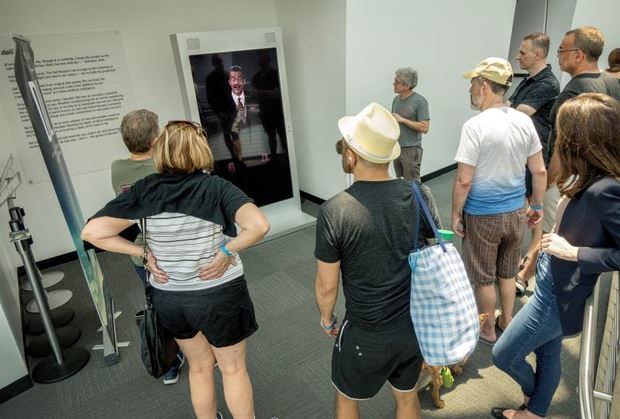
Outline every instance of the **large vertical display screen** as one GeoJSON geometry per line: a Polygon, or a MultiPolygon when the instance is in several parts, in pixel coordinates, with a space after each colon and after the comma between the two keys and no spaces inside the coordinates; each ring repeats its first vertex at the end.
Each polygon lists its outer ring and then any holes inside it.
{"type": "Polygon", "coordinates": [[[189,56],[195,97],[201,124],[205,128],[215,162],[215,174],[231,181],[254,199],[257,205],[262,206],[292,198],[293,194],[282,93],[276,47],[249,50],[213,52],[189,56]]]}

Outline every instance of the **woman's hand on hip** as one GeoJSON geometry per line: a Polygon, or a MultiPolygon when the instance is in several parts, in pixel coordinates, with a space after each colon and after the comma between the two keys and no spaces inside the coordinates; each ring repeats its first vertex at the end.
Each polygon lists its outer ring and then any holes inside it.
{"type": "Polygon", "coordinates": [[[168,282],[168,277],[167,273],[159,268],[157,261],[151,250],[148,250],[147,255],[147,263],[145,267],[152,275],[156,283],[164,284],[168,282]]]}
{"type": "Polygon", "coordinates": [[[564,260],[577,261],[578,253],[578,247],[573,246],[564,238],[554,233],[544,234],[541,243],[541,250],[546,253],[564,260]]]}
{"type": "Polygon", "coordinates": [[[234,256],[227,256],[219,249],[213,260],[208,264],[200,268],[199,273],[200,279],[205,280],[210,280],[220,278],[226,271],[231,264],[234,264],[235,259],[234,256]]]}

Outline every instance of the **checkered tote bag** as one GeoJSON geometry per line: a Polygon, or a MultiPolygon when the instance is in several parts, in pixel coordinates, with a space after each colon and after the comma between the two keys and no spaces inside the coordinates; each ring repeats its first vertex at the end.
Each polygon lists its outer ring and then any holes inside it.
{"type": "MultiPolygon", "coordinates": [[[[410,300],[410,312],[416,335],[424,358],[427,364],[434,366],[442,366],[454,364],[464,359],[473,352],[479,337],[479,327],[478,314],[473,292],[461,258],[453,244],[444,242],[439,235],[436,226],[418,187],[414,182],[412,186],[419,205],[432,228],[439,244],[415,249],[410,253],[409,258],[412,274],[412,280],[410,300]]],[[[414,247],[418,245],[418,228],[416,228],[414,247]]]]}

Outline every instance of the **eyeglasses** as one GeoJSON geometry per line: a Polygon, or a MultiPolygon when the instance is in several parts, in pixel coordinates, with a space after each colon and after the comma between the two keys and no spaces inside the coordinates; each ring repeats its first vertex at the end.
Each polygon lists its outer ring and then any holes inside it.
{"type": "Polygon", "coordinates": [[[575,51],[579,51],[581,50],[577,48],[574,48],[570,49],[559,49],[556,51],[556,55],[559,56],[561,53],[575,51]]]}

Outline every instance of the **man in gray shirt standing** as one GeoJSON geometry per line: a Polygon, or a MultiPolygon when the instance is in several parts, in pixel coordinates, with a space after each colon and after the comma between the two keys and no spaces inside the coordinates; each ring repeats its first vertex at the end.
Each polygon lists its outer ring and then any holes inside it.
{"type": "Polygon", "coordinates": [[[413,90],[417,85],[418,79],[417,71],[410,67],[396,69],[393,85],[395,95],[392,105],[392,112],[400,127],[399,143],[401,148],[401,156],[394,161],[394,166],[397,177],[401,177],[409,181],[420,181],[420,171],[423,152],[422,145],[422,134],[426,134],[430,127],[430,119],[428,103],[424,97],[413,90]]]}

